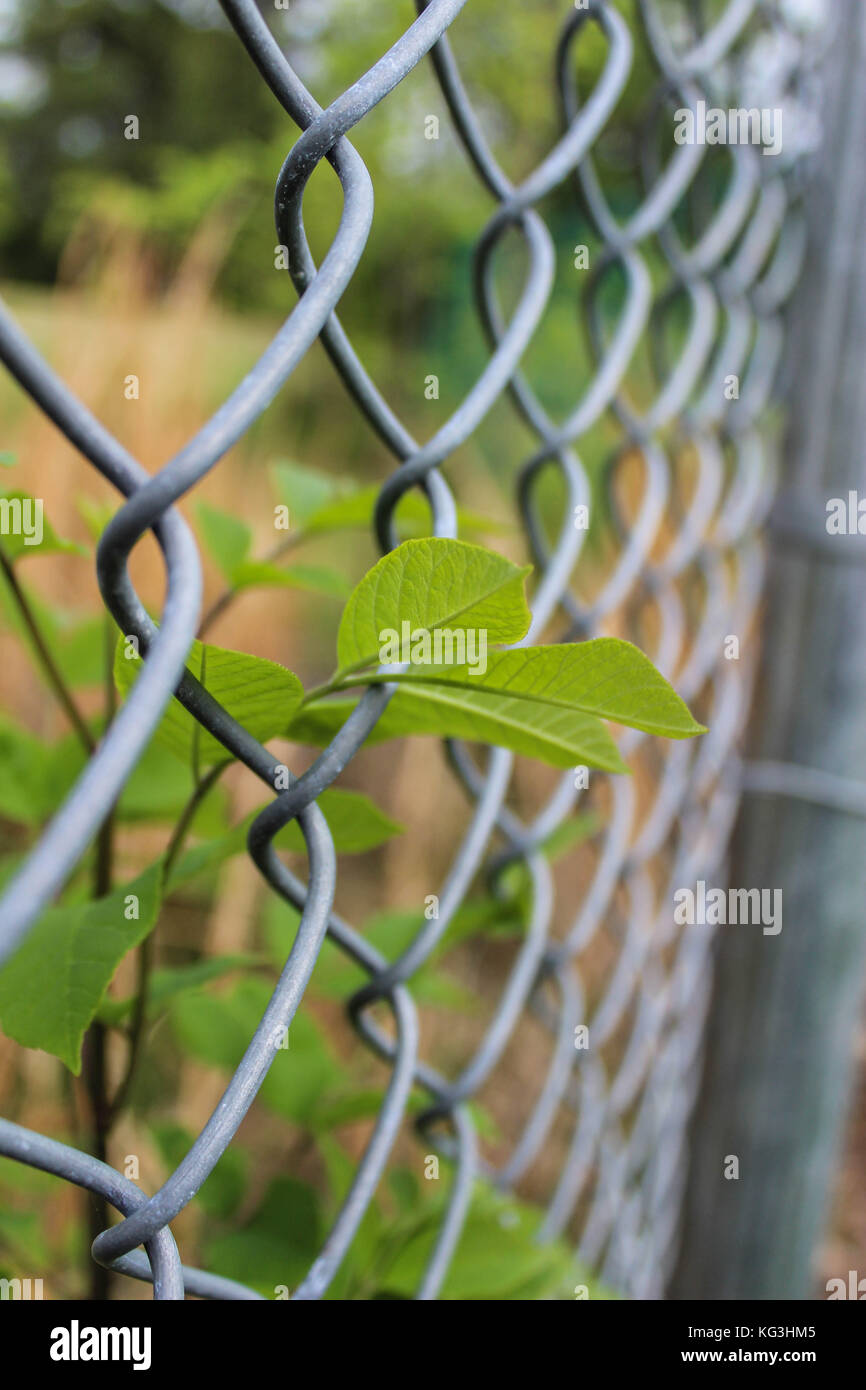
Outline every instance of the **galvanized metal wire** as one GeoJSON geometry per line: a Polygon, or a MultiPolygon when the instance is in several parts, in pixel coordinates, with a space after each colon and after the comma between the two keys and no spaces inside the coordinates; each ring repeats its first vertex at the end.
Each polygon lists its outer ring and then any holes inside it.
{"type": "Polygon", "coordinates": [[[762,529],[774,494],[778,461],[768,420],[784,339],[782,309],[796,282],[805,243],[799,204],[803,170],[814,144],[817,65],[828,28],[802,24],[809,7],[772,0],[732,0],[726,4],[638,2],[656,76],[638,157],[643,194],[623,221],[610,204],[594,152],[631,78],[634,39],[611,0],[567,7],[553,60],[563,135],[537,167],[516,185],[498,163],[466,91],[446,33],[467,0],[418,0],[418,18],[353,86],[323,110],[297,76],[253,0],[220,0],[242,46],[299,130],[276,184],[277,239],[287,246],[298,302],[254,368],[189,443],[151,477],[47,366],[4,309],[0,313],[0,352],[10,372],[87,460],[127,498],[98,545],[97,570],[103,600],[123,633],[136,636],[146,662],[137,682],[64,805],[8,888],[0,906],[0,960],[7,958],[74,869],[146,747],[173,692],[197,720],[272,791],[279,763],[183,668],[199,621],[202,582],[196,543],[173,504],[190,492],[266,409],[319,336],[354,402],[397,463],[380,490],[374,521],[383,552],[397,544],[394,507],[414,487],[429,499],[434,535],[456,535],[456,505],[442,469],[492,409],[515,409],[538,443],[520,471],[516,502],[538,573],[529,643],[559,627],[557,641],[613,631],[636,639],[711,728],[696,744],[663,745],[633,731],[620,738],[621,751],[640,773],[630,780],[593,773],[593,789],[609,781],[610,815],[596,837],[597,865],[567,932],[553,936],[556,881],[542,846],[584,795],[569,772],[528,825],[507,807],[514,757],[494,747],[483,761],[455,740],[448,758],[474,809],[439,896],[439,910],[397,960],[386,960],[334,910],[335,846],[317,801],[363,745],[393,696],[393,686],[371,688],[312,766],[269,804],[249,831],[249,852],[272,890],[302,911],[295,941],[269,1005],[215,1111],[170,1179],[150,1198],[104,1162],[5,1120],[0,1121],[0,1152],[104,1195],[124,1216],[93,1242],[94,1260],[153,1285],[156,1299],[258,1297],[240,1284],[182,1265],[170,1228],[232,1141],[274,1057],[273,1038],[292,1023],[326,935],[369,976],[346,1006],[359,1037],[390,1067],[390,1081],[371,1137],[320,1254],[292,1297],[313,1300],[325,1294],[373,1199],[416,1087],[430,1098],[416,1128],[453,1159],[453,1178],[441,1228],[417,1297],[436,1298],[458,1243],[477,1176],[507,1191],[519,1184],[566,1116],[571,1136],[543,1218],[541,1239],[575,1233],[578,1254],[612,1286],[637,1299],[661,1295],[673,1255],[711,968],[711,927],[674,925],[672,889],[700,878],[720,883],[740,785],[737,746],[749,706],[754,659],[726,660],[724,637],[752,630],[763,583],[762,529]],[[411,436],[361,362],[334,311],[363,254],[373,215],[372,181],[348,134],[427,57],[467,158],[496,206],[475,248],[474,292],[491,354],[448,421],[423,445],[411,436]],[[479,1047],[458,1076],[442,1077],[420,1055],[412,978],[444,938],[480,871],[495,877],[516,860],[525,866],[533,896],[520,948],[479,1047]],[[601,246],[588,275],[582,312],[597,362],[567,418],[553,420],[520,367],[551,300],[556,249],[541,209],[552,191],[571,187],[601,246]],[[553,1030],[550,1062],[510,1156],[498,1170],[482,1159],[469,1104],[493,1073],[527,1011],[553,1030]],[[670,132],[675,110],[700,103],[783,108],[785,148],[772,158],[751,145],[732,145],[723,196],[700,196],[703,145],[679,145],[660,168],[660,134],[670,132]],[[580,442],[601,419],[615,424],[619,440],[603,471],[619,548],[601,586],[588,590],[573,509],[592,500],[580,442]],[[341,223],[320,266],[315,264],[305,234],[302,200],[312,172],[326,158],[343,186],[341,223]],[[147,614],[127,574],[129,554],[150,529],[163,554],[168,594],[157,626],[147,614]],[[508,317],[497,300],[495,265],[502,239],[516,231],[525,245],[525,279],[508,317]],[[602,33],[606,60],[592,93],[577,91],[575,48],[588,25],[602,33]],[[306,883],[288,871],[272,845],[278,830],[297,818],[309,857],[306,883]],[[549,469],[558,472],[566,498],[558,535],[550,539],[539,509],[539,482],[549,469]],[[630,363],[647,341],[657,378],[653,398],[639,409],[630,390],[630,363]],[[602,309],[602,290],[612,271],[625,282],[625,297],[612,330],[602,309]],[[668,360],[667,315],[684,305],[691,321],[675,361],[668,360]],[[634,515],[622,498],[622,474],[637,467],[642,479],[634,515]],[[606,936],[613,964],[601,982],[588,964],[606,936]],[[647,250],[664,259],[667,283],[654,287],[647,250]],[[575,1050],[575,1027],[587,1024],[591,1046],[575,1050]],[[373,1014],[383,1001],[394,1018],[390,1031],[373,1014]],[[682,209],[691,208],[691,241],[686,245],[682,209]],[[724,388],[736,376],[738,399],[724,388]]]}

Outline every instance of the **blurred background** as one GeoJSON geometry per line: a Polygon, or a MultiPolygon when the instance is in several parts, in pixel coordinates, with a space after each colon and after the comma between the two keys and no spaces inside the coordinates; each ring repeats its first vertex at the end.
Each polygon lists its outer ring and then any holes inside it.
{"type": "MultiPolygon", "coordinates": [[[[213,0],[0,0],[0,290],[12,313],[61,377],[151,472],[167,461],[248,371],[296,301],[289,278],[275,265],[274,178],[297,133],[253,69],[213,0]],[[139,377],[139,399],[124,394],[128,374],[139,377]],[[128,115],[138,117],[138,139],[123,137],[128,115]]],[[[422,63],[351,135],[373,178],[377,206],[369,242],[339,312],[364,363],[407,428],[424,441],[451,415],[489,357],[470,293],[472,251],[493,207],[454,139],[430,66],[422,63]],[[442,118],[437,140],[424,135],[430,112],[442,118]],[[439,378],[438,399],[424,394],[429,376],[439,378]]],[[[300,1276],[370,1129],[387,1073],[355,1045],[340,1004],[358,976],[325,950],[305,1007],[319,1112],[295,1094],[257,1104],[215,1177],[174,1225],[186,1259],[268,1288],[300,1276]],[[286,1211],[303,1231],[290,1255],[274,1233],[286,1211]]],[[[173,898],[159,924],[156,959],[164,969],[233,953],[255,961],[210,991],[182,995],[153,1025],[128,1112],[112,1137],[113,1162],[138,1154],[144,1188],[158,1187],[209,1113],[291,933],[291,915],[274,904],[243,854],[173,898]]],[[[8,484],[42,498],[53,530],[76,546],[26,564],[26,591],[86,717],[98,720],[104,707],[105,654],[110,642],[89,552],[113,495],[4,373],[0,378],[0,449],[10,467],[8,484]]],[[[342,864],[336,906],[392,955],[417,927],[417,903],[445,874],[468,812],[437,743],[413,739],[356,757],[344,785],[369,793],[406,832],[342,864]]],[[[244,519],[261,554],[271,540],[282,465],[364,485],[379,484],[393,466],[316,345],[265,414],[181,509],[201,535],[203,503],[244,519]]],[[[517,182],[557,140],[561,124],[550,73],[563,2],[471,0],[452,33],[487,138],[517,182]]],[[[87,1214],[78,1191],[0,1159],[0,1273],[46,1270],[46,1297],[76,1297],[88,1293],[87,1214]]],[[[323,106],[350,85],[411,21],[415,9],[336,0],[295,0],[271,19],[299,74],[323,106]]],[[[471,931],[418,982],[423,1009],[422,1052],[450,1075],[479,1039],[518,947],[514,923],[503,922],[480,942],[471,931]]],[[[553,297],[523,365],[554,418],[571,409],[594,366],[573,277],[576,245],[596,255],[599,239],[565,187],[543,206],[559,259],[553,297]]],[[[217,616],[208,635],[216,642],[284,662],[312,685],[330,674],[340,583],[331,594],[302,588],[250,589],[217,616]]],[[[527,556],[512,506],[516,476],[535,443],[514,412],[495,410],[447,468],[474,538],[522,561],[527,556]]],[[[81,765],[65,719],[26,650],[19,617],[4,580],[0,668],[0,742],[10,720],[51,753],[47,774],[59,794],[81,765]]],[[[834,1167],[832,1209],[814,1283],[866,1265],[866,1033],[857,1040],[858,1093],[834,1167]]],[[[82,1140],[89,1122],[82,1087],[51,1058],[0,1039],[0,1110],[41,1132],[82,1140]]],[[[654,73],[632,2],[622,2],[636,45],[630,82],[596,150],[610,206],[624,217],[641,199],[638,149],[654,73]]],[[[548,1063],[551,1039],[528,1018],[475,1110],[490,1161],[506,1156],[527,1110],[521,1097],[548,1063]]],[[[117,832],[117,874],[130,877],[160,850],[184,795],[173,770],[152,750],[150,777],[131,792],[117,832]]],[[[371,1275],[402,1199],[412,1212],[412,1138],[398,1146],[393,1184],[333,1296],[369,1297],[402,1285],[396,1274],[371,1275]]],[[[620,422],[606,414],[581,440],[581,458],[598,493],[581,579],[587,597],[600,588],[619,547],[600,480],[604,463],[621,439],[620,422]]],[[[8,761],[0,771],[0,852],[5,877],[38,832],[40,811],[21,803],[21,769],[8,761]]],[[[306,543],[303,562],[338,572],[346,591],[378,556],[372,536],[362,527],[306,543]]],[[[555,1264],[497,1291],[486,1241],[478,1236],[482,1271],[449,1285],[449,1296],[562,1297],[563,1267],[555,1264]]],[[[317,261],[330,244],[342,204],[335,175],[323,163],[304,196],[305,225],[317,261]]],[[[202,836],[233,825],[262,799],[250,776],[232,768],[196,824],[202,836]]],[[[563,928],[598,858],[598,844],[578,829],[555,862],[563,928]]],[[[564,1153],[565,1132],[556,1134],[520,1190],[526,1204],[544,1200],[564,1153]]],[[[136,547],[130,571],[144,601],[159,609],[162,569],[150,538],[136,547]]],[[[527,816],[552,792],[554,772],[520,765],[512,805],[527,816]]],[[[517,236],[497,263],[505,312],[518,297],[526,257],[517,236]]],[[[576,56],[581,91],[598,79],[605,45],[591,24],[576,56]]],[[[628,373],[634,399],[650,398],[656,377],[643,347],[628,373]]],[[[205,545],[206,608],[220,597],[226,581],[205,545]]],[[[119,998],[134,989],[134,963],[124,962],[112,993],[119,998]]],[[[613,273],[601,299],[614,317],[624,290],[613,273]]],[[[644,256],[655,283],[666,273],[662,252],[649,244],[644,256]]],[[[554,473],[543,502],[554,519],[564,498],[554,473]]],[[[722,179],[710,164],[704,196],[718,202],[722,179]]],[[[591,813],[604,824],[611,800],[600,786],[591,813]]],[[[674,343],[685,333],[685,305],[668,322],[674,343]]],[[[611,968],[604,941],[592,966],[600,980],[611,968]]],[[[286,747],[296,771],[314,754],[286,747]]],[[[148,1289],[123,1282],[122,1297],[149,1296],[148,1289]]]]}

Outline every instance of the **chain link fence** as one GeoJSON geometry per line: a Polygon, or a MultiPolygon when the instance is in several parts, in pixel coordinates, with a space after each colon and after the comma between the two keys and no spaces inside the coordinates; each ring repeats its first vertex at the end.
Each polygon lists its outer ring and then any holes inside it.
{"type": "Polygon", "coordinates": [[[724,877],[726,849],[739,798],[738,743],[750,705],[754,624],[763,584],[763,530],[778,472],[774,402],[784,332],[782,310],[796,282],[804,250],[803,175],[818,141],[819,63],[830,29],[818,0],[638,1],[636,31],[609,0],[567,6],[552,61],[563,133],[546,158],[517,185],[498,164],[460,75],[457,19],[467,0],[418,0],[418,17],[365,74],[324,111],[299,79],[253,0],[221,0],[240,45],[301,133],[280,170],[276,191],[277,241],[287,246],[298,302],[254,368],[186,446],[152,477],[57,378],[5,312],[0,313],[0,355],[36,404],[126,500],[106,530],[96,556],[101,593],[121,632],[137,636],[145,668],[70,796],[8,888],[0,906],[0,960],[11,953],[83,855],[147,744],[172,694],[271,791],[280,765],[184,668],[199,618],[202,583],[197,546],[173,504],[196,486],[267,407],[319,336],[348,394],[397,464],[380,489],[374,524],[383,552],[395,545],[394,507],[413,488],[428,498],[436,536],[456,535],[456,506],[446,476],[452,456],[492,410],[517,412],[537,442],[521,469],[515,502],[538,575],[528,642],[617,634],[639,643],[711,730],[699,743],[664,744],[632,731],[619,741],[633,777],[565,775],[529,824],[508,808],[514,756],[449,743],[449,763],[472,803],[472,814],[439,896],[439,910],[397,960],[385,960],[333,908],[337,859],[318,798],[365,743],[394,693],[390,685],[369,689],[330,744],[252,824],[248,850],[271,889],[303,912],[295,941],[267,1010],[221,1100],[180,1166],[153,1197],[91,1155],[0,1120],[0,1152],[103,1195],[125,1218],[95,1239],[92,1257],[115,1270],[153,1283],[155,1297],[258,1298],[242,1285],[182,1264],[170,1228],[232,1141],[298,1008],[326,935],[370,977],[346,1005],[358,1037],[391,1068],[384,1101],[348,1193],[316,1260],[292,1297],[313,1300],[325,1294],[376,1192],[416,1088],[428,1098],[415,1123],[421,1140],[454,1161],[447,1206],[417,1297],[436,1298],[460,1238],[476,1178],[512,1190],[544,1152],[562,1149],[539,1237],[570,1236],[583,1260],[617,1291],[640,1300],[662,1296],[673,1261],[710,977],[711,926],[677,927],[671,900],[675,886],[724,877]],[[430,62],[464,154],[496,206],[475,247],[473,291],[490,350],[486,365],[448,421],[423,445],[410,435],[362,364],[334,311],[363,254],[373,214],[373,186],[349,132],[421,62],[430,62]],[[442,1076],[420,1056],[412,977],[440,944],[478,874],[495,879],[516,860],[527,870],[533,899],[520,948],[479,1047],[457,1076],[442,1076]],[[569,189],[594,238],[579,309],[596,364],[566,419],[553,419],[521,368],[552,294],[556,253],[544,206],[569,189]],[[494,1072],[527,1012],[551,1031],[550,1059],[504,1166],[484,1159],[469,1104],[494,1072]],[[608,810],[594,841],[595,867],[566,931],[553,931],[558,887],[543,845],[583,798],[608,810]],[[627,209],[609,195],[598,154],[632,73],[638,41],[655,74],[630,171],[642,190],[627,209]],[[599,479],[616,546],[603,566],[588,563],[577,508],[598,505],[580,444],[602,420],[615,438],[599,479]],[[319,266],[304,235],[303,192],[321,160],[331,163],[344,193],[339,226],[319,266]],[[164,556],[167,596],[158,627],[146,613],[126,570],[131,550],[152,529],[164,556]],[[498,300],[496,264],[504,240],[522,238],[525,270],[509,315],[498,300]],[[274,835],[296,817],[310,861],[306,884],[287,870],[273,848],[274,835]],[[592,92],[577,90],[575,53],[589,27],[602,37],[605,59],[592,92]],[[553,536],[539,506],[539,480],[555,469],[567,500],[553,536]],[[737,141],[707,141],[707,113],[747,113],[737,141]],[[633,362],[646,354],[652,396],[634,389],[633,362]],[[590,1046],[575,1046],[582,1025],[590,1046]]]}

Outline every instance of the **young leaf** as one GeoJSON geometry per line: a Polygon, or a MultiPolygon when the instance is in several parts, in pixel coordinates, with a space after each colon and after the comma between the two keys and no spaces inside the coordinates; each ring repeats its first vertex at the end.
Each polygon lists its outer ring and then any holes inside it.
{"type": "MultiPolygon", "coordinates": [[[[230,994],[187,993],[179,995],[171,1006],[172,1025],[183,1048],[201,1060],[225,1070],[232,1070],[237,1066],[267,1006],[272,990],[264,980],[249,978],[240,982],[230,994]]],[[[275,1049],[275,1059],[262,1085],[259,1097],[273,1112],[293,1122],[305,1124],[310,1120],[323,1092],[340,1082],[341,1074],[326,1040],[308,1013],[301,1011],[295,1015],[288,1031],[288,1047],[275,1049]]]]}
{"type": "Polygon", "coordinates": [[[306,523],[340,490],[340,483],[329,474],[287,461],[282,461],[275,464],[272,471],[277,495],[289,508],[290,523],[293,529],[306,528],[306,523]]]}
{"type": "MultiPolygon", "coordinates": [[[[19,584],[35,617],[40,630],[52,653],[65,683],[73,689],[99,684],[104,678],[106,617],[64,609],[57,604],[44,602],[32,587],[24,583],[19,576],[19,584]]],[[[0,612],[4,624],[22,643],[26,651],[32,648],[32,638],[4,576],[0,575],[0,612]]],[[[46,678],[41,661],[33,660],[34,671],[43,682],[46,678]]]]}
{"type": "MultiPolygon", "coordinates": [[[[188,801],[192,788],[190,769],[179,762],[175,755],[154,739],[149,744],[123,789],[117,808],[118,820],[126,822],[176,823],[188,801]]],[[[198,834],[216,836],[224,834],[231,824],[227,816],[227,793],[218,783],[211,788],[195,815],[192,828],[198,834]]]]}
{"type": "MultiPolygon", "coordinates": [[[[337,851],[341,853],[362,853],[380,846],[404,831],[404,826],[390,818],[366,794],[341,788],[330,788],[317,797],[317,804],[325,816],[337,851]]],[[[277,848],[304,851],[306,847],[298,821],[293,821],[275,836],[274,844],[277,848]]]]}
{"type": "MultiPolygon", "coordinates": [[[[281,462],[274,465],[273,474],[277,495],[289,507],[291,528],[308,536],[343,530],[369,530],[379,491],[377,486],[360,487],[350,478],[340,478],[293,463],[281,462]]],[[[395,524],[398,534],[404,537],[429,533],[431,518],[430,505],[419,491],[413,490],[401,497],[395,510],[395,524]]],[[[457,505],[457,519],[461,532],[486,534],[507,531],[510,527],[457,505]]]]}
{"type": "Polygon", "coordinates": [[[233,575],[238,566],[247,559],[253,536],[248,525],[237,517],[202,501],[197,506],[196,511],[199,528],[206,548],[229,583],[234,583],[233,575]]]}
{"type": "MultiPolygon", "coordinates": [[[[232,1145],[223,1154],[197,1193],[195,1199],[208,1214],[225,1219],[233,1215],[242,1202],[246,1190],[247,1156],[237,1145],[232,1145]]],[[[166,1167],[171,1171],[179,1166],[194,1142],[194,1136],[182,1126],[167,1121],[151,1124],[151,1130],[166,1167]]]]}
{"type": "Polygon", "coordinates": [[[67,553],[87,555],[86,548],[75,542],[60,539],[44,515],[42,499],[35,499],[25,492],[0,488],[0,541],[8,558],[14,560],[30,554],[67,553]]]}
{"type": "Polygon", "coordinates": [[[351,491],[342,495],[332,496],[305,518],[299,518],[300,528],[309,536],[346,530],[368,530],[378,494],[378,488],[372,487],[351,491]]]}
{"type": "Polygon", "coordinates": [[[84,750],[75,735],[56,744],[48,744],[14,721],[0,715],[0,815],[22,825],[38,826],[49,817],[62,801],[86,761],[84,750]]]}
{"type": "MultiPolygon", "coordinates": [[[[538,1242],[535,1236],[542,1216],[538,1209],[476,1183],[470,1210],[440,1295],[445,1300],[524,1300],[572,1298],[574,1284],[579,1280],[590,1286],[594,1298],[611,1297],[575,1263],[573,1252],[563,1240],[538,1242]]],[[[417,1290],[441,1222],[443,1198],[437,1184],[420,1184],[414,1204],[390,1225],[374,1265],[380,1282],[379,1296],[412,1298],[417,1290]]]]}
{"type": "MultiPolygon", "coordinates": [[[[327,941],[323,944],[310,984],[310,992],[313,997],[345,999],[368,980],[368,975],[333,944],[327,941]]],[[[396,960],[418,934],[420,910],[398,910],[377,914],[363,925],[363,938],[389,960],[396,960]]],[[[413,974],[413,996],[418,1003],[470,1013],[474,1012],[478,1004],[478,997],[445,973],[431,969],[428,963],[413,974]]],[[[297,925],[287,914],[277,915],[272,909],[265,921],[265,929],[273,954],[274,963],[281,966],[288,953],[297,925]]]]}
{"type": "Polygon", "coordinates": [[[144,939],[156,921],[160,902],[161,863],[156,863],[131,883],[98,900],[70,906],[53,907],[45,911],[17,951],[0,970],[0,1020],[7,1035],[25,1046],[42,1049],[60,1058],[77,1075],[81,1065],[81,1043],[119,963],[127,951],[144,939]]]}
{"type": "Polygon", "coordinates": [[[594,811],[572,815],[559,825],[542,843],[540,847],[551,862],[556,862],[576,846],[596,834],[603,822],[601,817],[594,811]]]}
{"type": "MultiPolygon", "coordinates": [[[[392,738],[426,734],[475,740],[502,747],[562,769],[582,764],[613,772],[629,772],[604,724],[597,717],[570,710],[459,686],[417,684],[409,682],[399,688],[366,742],[371,745],[392,738]]],[[[357,701],[344,697],[312,702],[297,713],[285,736],[296,742],[324,746],[345,721],[357,701]]]]}
{"type": "MultiPolygon", "coordinates": [[[[317,803],[327,819],[337,853],[362,853],[380,846],[403,831],[404,827],[390,818],[364,794],[339,788],[328,788],[317,799],[317,803]]],[[[185,852],[175,864],[169,875],[168,891],[173,891],[204,872],[211,876],[216,868],[227,859],[245,850],[248,827],[259,812],[255,810],[227,834],[185,852]]],[[[305,852],[305,843],[300,827],[295,819],[279,831],[274,840],[276,849],[305,852]]]]}
{"type": "MultiPolygon", "coordinates": [[[[308,536],[343,530],[369,530],[379,491],[378,487],[372,486],[346,492],[341,490],[341,495],[332,497],[300,523],[301,528],[308,536]]],[[[426,499],[415,490],[404,495],[397,504],[394,520],[397,534],[405,538],[428,535],[431,524],[431,511],[426,499]]],[[[511,528],[486,516],[457,505],[457,521],[461,532],[489,534],[506,532],[511,528]]]]}
{"type": "Polygon", "coordinates": [[[523,585],[530,568],[521,568],[485,548],[441,537],[406,541],[381,559],[354,588],[343,613],[338,634],[338,660],[341,671],[352,671],[378,664],[383,629],[401,633],[403,624],[431,632],[448,627],[486,630],[488,644],[516,642],[526,633],[530,620],[523,585]]]}
{"type": "MultiPolygon", "coordinates": [[[[299,705],[303,695],[303,686],[294,674],[275,662],[222,648],[194,641],[187,667],[189,671],[201,680],[203,656],[206,688],[250,734],[263,743],[280,733],[299,705]]],[[[198,757],[203,766],[231,758],[229,752],[208,732],[199,726],[177,699],[173,697],[154,736],[188,764],[192,760],[194,733],[198,739],[198,757]]],[[[141,666],[141,657],[126,657],[126,639],[120,637],[115,654],[114,673],[118,689],[125,695],[131,688],[141,666]]]]}
{"type": "MultiPolygon", "coordinates": [[[[206,984],[236,970],[263,964],[261,958],[249,955],[230,955],[206,959],[181,966],[164,968],[153,971],[149,984],[147,1017],[155,1017],[176,995],[201,988],[206,984]]],[[[106,996],[99,1006],[96,1016],[101,1022],[114,1026],[121,1024],[133,1011],[135,1004],[135,995],[117,999],[106,996]]]]}
{"type": "Polygon", "coordinates": [[[301,564],[284,568],[272,562],[247,560],[236,566],[231,575],[232,586],[237,590],[255,587],[286,587],[322,593],[343,600],[349,592],[349,584],[339,571],[324,566],[301,564]]]}
{"type": "Polygon", "coordinates": [[[541,704],[598,716],[653,734],[676,739],[691,737],[707,731],[692,717],[683,701],[640,649],[628,642],[613,638],[599,638],[579,643],[529,647],[488,653],[485,671],[475,674],[470,666],[415,665],[387,680],[461,686],[478,693],[504,695],[527,703],[527,722],[534,724],[536,705],[541,704]]]}
{"type": "Polygon", "coordinates": [[[302,1281],[320,1250],[324,1233],[318,1193],[311,1185],[290,1177],[279,1177],[272,1182],[259,1209],[241,1229],[224,1231],[209,1238],[206,1245],[205,1256],[208,1269],[248,1285],[267,1298],[273,1299],[277,1288],[292,1288],[302,1281]]]}
{"type": "Polygon", "coordinates": [[[79,514],[85,522],[92,540],[97,543],[106,527],[116,512],[117,504],[113,505],[103,500],[96,500],[85,495],[81,495],[76,498],[76,507],[79,514]]]}

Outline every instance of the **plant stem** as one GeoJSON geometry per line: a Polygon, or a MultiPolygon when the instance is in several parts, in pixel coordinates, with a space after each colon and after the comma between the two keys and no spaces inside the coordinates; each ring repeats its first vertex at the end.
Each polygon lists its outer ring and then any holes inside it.
{"type": "MultiPolygon", "coordinates": [[[[108,1121],[106,1075],[106,1029],[100,1022],[94,1021],[86,1032],[83,1048],[83,1074],[92,1114],[94,1137],[92,1146],[95,1158],[107,1162],[108,1121]]],[[[90,1243],[109,1226],[108,1202],[102,1194],[87,1194],[90,1243]]],[[[106,1301],[110,1296],[111,1272],[91,1259],[90,1299],[96,1301],[106,1301]]]]}
{"type": "Polygon", "coordinates": [[[48,682],[87,752],[93,753],[96,743],[53,657],[28,599],[19,582],[12,563],[0,545],[0,564],[48,682]]]}
{"type": "MultiPolygon", "coordinates": [[[[226,610],[239,594],[240,590],[230,585],[225,588],[204,615],[200,623],[197,637],[201,640],[212,625],[226,610]]],[[[304,538],[304,531],[298,531],[281,541],[262,557],[262,563],[273,563],[288,551],[301,543],[304,538]]]]}
{"type": "MultiPolygon", "coordinates": [[[[85,1081],[90,1101],[93,1121],[95,1157],[107,1162],[108,1144],[113,1117],[109,1096],[107,1070],[108,1035],[105,1025],[95,1020],[87,1031],[83,1058],[85,1081]]],[[[93,897],[98,900],[111,892],[113,880],[114,822],[115,809],[112,805],[100,826],[97,837],[93,887],[93,897]]],[[[105,656],[104,697],[104,727],[108,729],[116,709],[116,696],[113,678],[114,629],[110,619],[106,618],[104,629],[105,656]]],[[[108,1200],[100,1194],[91,1194],[88,1206],[92,1239],[110,1225],[108,1200]]],[[[95,1301],[107,1301],[110,1296],[112,1276],[110,1271],[92,1261],[90,1297],[95,1301]]]]}
{"type": "MultiPolygon", "coordinates": [[[[5,551],[0,546],[0,565],[49,685],[88,755],[94,753],[96,741],[77,705],[52,654],[30,602],[19,581],[13,565],[5,551]]],[[[85,1037],[83,1051],[83,1079],[92,1114],[94,1155],[105,1162],[109,1127],[106,1082],[106,1031],[100,1023],[94,1021],[85,1037]]],[[[95,898],[103,896],[110,890],[112,870],[112,815],[111,811],[100,828],[97,841],[93,890],[95,898]]],[[[91,1241],[109,1225],[108,1203],[104,1197],[95,1194],[88,1197],[87,1210],[91,1241]]],[[[110,1293],[110,1271],[92,1262],[90,1295],[93,1300],[105,1301],[110,1293]]],[[[113,698],[109,703],[108,718],[113,708],[113,698]]]]}
{"type": "Polygon", "coordinates": [[[302,706],[331,694],[352,689],[368,682],[360,675],[357,680],[346,679],[346,673],[339,673],[327,682],[319,686],[311,688],[305,692],[301,701],[302,706]]]}
{"type": "Polygon", "coordinates": [[[181,850],[192,821],[201,804],[218,779],[230,764],[230,759],[213,766],[205,775],[198,780],[176,824],[165,853],[162,875],[163,887],[167,885],[170,872],[174,865],[181,850]]]}
{"type": "MultiPolygon", "coordinates": [[[[140,1059],[146,1020],[154,950],[154,936],[151,932],[139,946],[136,995],[130,1027],[128,1059],[125,1072],[109,1108],[108,1123],[110,1129],[125,1106],[135,1077],[140,1059]]],[[[173,831],[163,861],[161,879],[162,891],[166,888],[172,868],[181,850],[193,819],[202,802],[230,762],[223,762],[212,767],[205,776],[197,781],[173,831]]]]}

